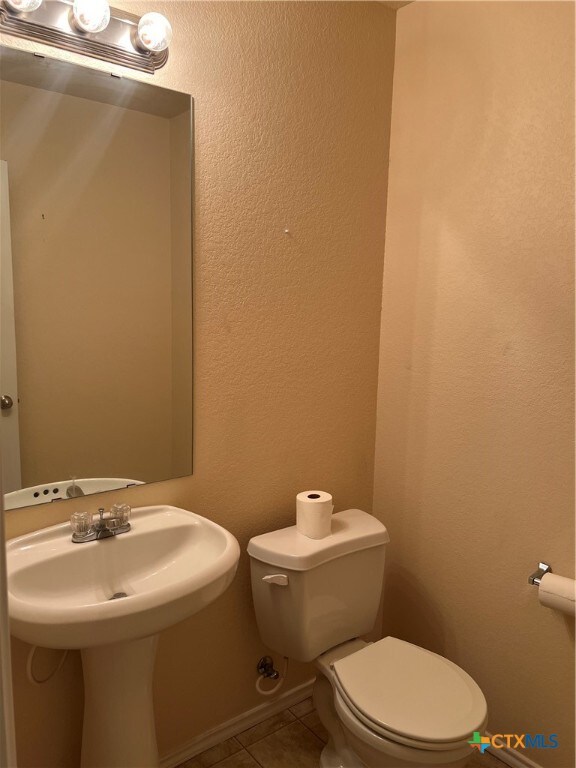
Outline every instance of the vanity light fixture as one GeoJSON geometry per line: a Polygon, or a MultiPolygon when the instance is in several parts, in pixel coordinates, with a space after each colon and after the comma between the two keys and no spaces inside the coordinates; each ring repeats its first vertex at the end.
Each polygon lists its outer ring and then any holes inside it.
{"type": "Polygon", "coordinates": [[[168,58],[168,48],[172,35],[172,28],[169,21],[163,15],[154,12],[146,13],[141,17],[110,7],[107,0],[0,0],[0,32],[31,40],[119,65],[150,73],[165,65],[168,58]]]}

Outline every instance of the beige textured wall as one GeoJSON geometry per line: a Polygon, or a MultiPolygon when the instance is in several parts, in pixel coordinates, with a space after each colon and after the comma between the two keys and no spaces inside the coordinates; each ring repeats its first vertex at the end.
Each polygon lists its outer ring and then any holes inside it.
{"type": "Polygon", "coordinates": [[[2,81],[1,94],[1,152],[9,167],[19,390],[22,471],[23,487],[75,477],[117,476],[148,480],[172,477],[172,288],[170,183],[171,143],[177,153],[179,143],[170,141],[170,120],[62,94],[2,81]],[[154,185],[154,195],[143,179],[143,160],[154,185]]]}
{"type": "Polygon", "coordinates": [[[391,530],[384,630],[444,654],[467,669],[483,688],[489,703],[491,732],[558,733],[561,750],[532,751],[530,757],[542,765],[564,768],[574,764],[574,626],[566,617],[541,607],[527,577],[541,558],[550,562],[558,573],[574,577],[573,461],[573,374],[574,6],[570,3],[413,3],[398,12],[384,284],[374,508],[391,530]]]}
{"type": "MultiPolygon", "coordinates": [[[[168,64],[153,81],[191,93],[195,100],[194,476],[109,495],[136,505],[160,502],[178,504],[220,522],[237,536],[243,549],[251,535],[293,523],[295,493],[313,485],[332,491],[338,509],[354,506],[371,508],[378,354],[395,13],[379,3],[128,3],[130,11],[164,10],[173,22],[175,33],[168,64]]],[[[160,751],[168,753],[196,735],[262,702],[254,690],[254,666],[264,649],[257,635],[251,602],[247,557],[243,555],[235,582],[225,595],[203,612],[163,633],[159,644],[155,696],[160,751]]],[[[13,643],[20,766],[77,766],[81,696],[78,660],[73,655],[58,680],[36,689],[24,680],[25,644],[13,643]]],[[[94,508],[104,497],[48,508],[7,513],[8,535],[51,524],[76,509],[94,508]]],[[[307,679],[310,670],[293,665],[287,687],[307,679]]]]}

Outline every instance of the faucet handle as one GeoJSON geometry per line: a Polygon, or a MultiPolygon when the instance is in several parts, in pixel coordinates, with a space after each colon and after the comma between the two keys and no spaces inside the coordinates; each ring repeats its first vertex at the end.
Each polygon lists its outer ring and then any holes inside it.
{"type": "Polygon", "coordinates": [[[70,518],[70,523],[73,533],[80,537],[88,536],[92,531],[92,514],[89,512],[74,512],[70,518]]]}
{"type": "Polygon", "coordinates": [[[111,509],[111,513],[112,517],[116,517],[121,521],[121,525],[125,525],[129,523],[130,518],[131,514],[131,507],[127,504],[114,504],[111,509]]]}

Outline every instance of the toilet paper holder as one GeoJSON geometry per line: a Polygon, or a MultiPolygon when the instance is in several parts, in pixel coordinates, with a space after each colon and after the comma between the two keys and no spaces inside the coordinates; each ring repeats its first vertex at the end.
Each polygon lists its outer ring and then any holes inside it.
{"type": "Polygon", "coordinates": [[[543,577],[547,573],[552,573],[552,567],[548,564],[541,561],[538,565],[538,569],[534,572],[528,577],[528,583],[531,585],[539,586],[543,577]]]}

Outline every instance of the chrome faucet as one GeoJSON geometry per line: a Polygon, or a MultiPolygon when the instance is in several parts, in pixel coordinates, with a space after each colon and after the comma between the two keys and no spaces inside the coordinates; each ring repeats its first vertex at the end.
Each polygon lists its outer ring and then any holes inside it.
{"type": "Polygon", "coordinates": [[[70,519],[72,531],[72,543],[81,543],[103,539],[130,531],[131,526],[129,521],[131,509],[127,504],[113,506],[107,516],[104,508],[98,508],[98,517],[94,520],[92,513],[86,512],[75,512],[70,519]]]}

